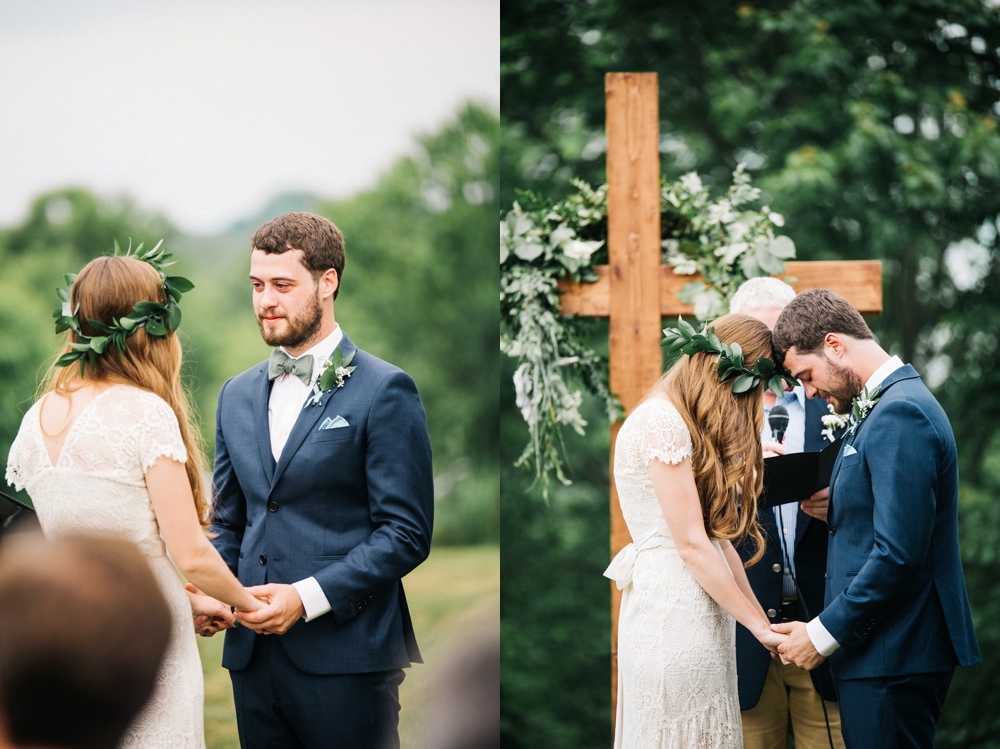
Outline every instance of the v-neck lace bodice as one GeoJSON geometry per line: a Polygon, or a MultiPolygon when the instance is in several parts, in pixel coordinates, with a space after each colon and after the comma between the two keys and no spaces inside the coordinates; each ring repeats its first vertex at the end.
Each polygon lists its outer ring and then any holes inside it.
{"type": "Polygon", "coordinates": [[[96,395],[68,426],[56,462],[52,463],[40,422],[41,401],[34,404],[26,415],[10,452],[6,475],[8,483],[29,493],[36,508],[43,530],[48,534],[90,530],[119,533],[133,540],[150,556],[163,554],[162,544],[145,485],[145,471],[163,455],[185,463],[187,456],[174,411],[154,393],[124,385],[115,385],[96,395]]]}

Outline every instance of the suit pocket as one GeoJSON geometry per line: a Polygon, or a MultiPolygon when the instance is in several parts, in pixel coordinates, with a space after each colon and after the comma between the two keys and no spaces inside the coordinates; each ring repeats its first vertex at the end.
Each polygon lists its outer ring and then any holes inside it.
{"type": "Polygon", "coordinates": [[[311,441],[316,442],[326,442],[346,440],[350,439],[354,436],[355,428],[352,424],[351,426],[319,430],[315,431],[311,441]]]}

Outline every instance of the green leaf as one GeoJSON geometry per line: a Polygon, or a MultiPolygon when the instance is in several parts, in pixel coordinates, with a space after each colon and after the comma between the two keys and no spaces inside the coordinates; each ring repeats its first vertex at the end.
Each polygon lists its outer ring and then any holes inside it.
{"type": "Polygon", "coordinates": [[[781,398],[784,394],[784,389],[782,386],[782,377],[780,376],[771,377],[768,382],[768,389],[776,395],[781,398]]]}
{"type": "Polygon", "coordinates": [[[166,307],[161,303],[149,301],[143,301],[133,304],[133,311],[142,315],[155,315],[167,313],[166,307]]]}
{"type": "Polygon", "coordinates": [[[191,281],[184,277],[178,276],[168,276],[165,280],[172,291],[176,291],[180,293],[185,293],[196,287],[191,281]]]}
{"type": "Polygon", "coordinates": [[[759,383],[759,378],[756,376],[748,374],[743,374],[734,381],[731,388],[732,392],[736,394],[740,394],[748,391],[759,383]]]}
{"type": "Polygon", "coordinates": [[[155,337],[165,337],[169,334],[166,328],[159,318],[151,317],[146,321],[145,328],[147,333],[155,337]]]}

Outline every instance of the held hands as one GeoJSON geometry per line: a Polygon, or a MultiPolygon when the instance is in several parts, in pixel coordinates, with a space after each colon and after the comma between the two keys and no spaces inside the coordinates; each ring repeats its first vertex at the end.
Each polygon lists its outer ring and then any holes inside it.
{"type": "Polygon", "coordinates": [[[765,629],[757,635],[758,640],[773,654],[777,654],[779,646],[786,641],[787,637],[770,629],[765,629]]]}
{"type": "Polygon", "coordinates": [[[230,607],[203,593],[191,583],[187,583],[185,587],[192,610],[193,623],[195,631],[202,636],[211,637],[218,631],[236,626],[230,607]]]}
{"type": "Polygon", "coordinates": [[[777,651],[781,658],[783,664],[791,664],[806,670],[811,670],[822,664],[827,659],[816,650],[811,641],[806,630],[806,623],[798,621],[772,624],[771,629],[776,633],[788,636],[778,647],[777,651]]]}
{"type": "Polygon", "coordinates": [[[305,615],[305,609],[297,590],[291,584],[266,584],[247,588],[248,592],[261,600],[265,604],[260,608],[251,612],[236,611],[235,617],[238,622],[261,634],[284,634],[300,619],[305,615]]]}

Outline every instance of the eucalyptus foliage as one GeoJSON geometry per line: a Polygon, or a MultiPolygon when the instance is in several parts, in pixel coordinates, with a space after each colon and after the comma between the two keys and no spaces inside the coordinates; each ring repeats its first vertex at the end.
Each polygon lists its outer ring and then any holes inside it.
{"type": "MultiPolygon", "coordinates": [[[[500,222],[501,312],[501,351],[518,362],[513,378],[517,406],[529,432],[529,440],[516,465],[533,469],[546,497],[552,477],[564,484],[570,483],[564,463],[561,431],[566,425],[582,436],[588,424],[580,412],[584,387],[600,399],[609,422],[622,417],[622,407],[608,386],[608,361],[589,346],[573,318],[560,315],[558,280],[596,281],[595,265],[607,261],[607,184],[594,188],[578,179],[572,183],[577,190],[555,204],[525,192],[500,222]]],[[[766,206],[753,208],[762,198],[741,163],[732,175],[732,184],[723,196],[714,201],[699,176],[691,172],[674,181],[663,181],[661,188],[662,259],[679,275],[702,276],[682,287],[679,300],[693,305],[695,316],[704,322],[725,313],[729,298],[746,278],[783,273],[785,260],[795,257],[794,242],[774,231],[783,225],[783,217],[766,206]]]]}

